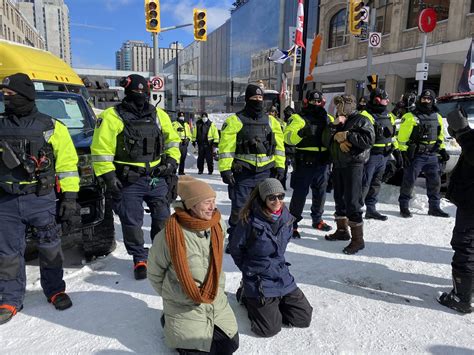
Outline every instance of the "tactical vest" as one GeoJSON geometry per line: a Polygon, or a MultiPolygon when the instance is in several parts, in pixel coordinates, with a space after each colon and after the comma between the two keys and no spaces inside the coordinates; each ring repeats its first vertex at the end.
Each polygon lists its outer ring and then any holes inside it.
{"type": "Polygon", "coordinates": [[[38,112],[31,114],[31,115],[19,118],[8,118],[5,116],[0,118],[0,146],[2,150],[0,162],[0,187],[5,191],[12,194],[23,194],[27,193],[38,192],[37,188],[26,190],[27,184],[18,185],[21,182],[29,182],[40,185],[40,189],[44,189],[43,194],[51,192],[55,182],[55,160],[52,145],[47,142],[54,132],[54,120],[50,117],[38,112]]]}
{"type": "Polygon", "coordinates": [[[117,143],[115,157],[115,161],[149,163],[160,159],[160,155],[164,152],[164,139],[160,124],[155,109],[148,116],[137,118],[135,114],[122,109],[119,104],[115,109],[124,124],[124,129],[117,137],[117,143]]]}
{"type": "Polygon", "coordinates": [[[201,120],[196,121],[196,130],[197,128],[196,136],[196,140],[198,144],[205,144],[209,143],[208,135],[211,126],[211,122],[209,120],[205,123],[201,120]]]}
{"type": "Polygon", "coordinates": [[[424,114],[416,111],[415,118],[417,124],[413,129],[410,139],[415,143],[420,144],[424,144],[429,146],[434,144],[438,139],[440,133],[441,127],[438,120],[438,113],[434,112],[430,114],[424,114]]]}
{"type": "Polygon", "coordinates": [[[275,152],[276,144],[275,135],[271,128],[270,119],[268,115],[263,115],[257,119],[254,119],[247,117],[241,113],[237,114],[237,115],[243,125],[242,129],[238,132],[236,140],[236,147],[235,154],[264,154],[267,156],[272,156],[275,152]]]}
{"type": "Polygon", "coordinates": [[[391,119],[387,112],[382,114],[371,114],[374,118],[375,141],[374,145],[389,145],[392,143],[392,139],[394,135],[394,127],[391,119]]]}
{"type": "Polygon", "coordinates": [[[299,148],[318,147],[319,148],[323,147],[322,139],[323,131],[327,127],[328,123],[328,118],[327,114],[324,118],[318,118],[310,115],[301,116],[305,122],[305,127],[310,127],[310,134],[304,137],[295,147],[299,148]]]}

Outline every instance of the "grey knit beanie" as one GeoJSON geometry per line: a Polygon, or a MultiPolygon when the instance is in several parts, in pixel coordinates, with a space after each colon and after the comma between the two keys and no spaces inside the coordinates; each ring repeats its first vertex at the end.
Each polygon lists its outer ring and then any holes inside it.
{"type": "Polygon", "coordinates": [[[266,197],[270,195],[285,193],[285,192],[282,185],[280,181],[274,178],[267,178],[260,183],[258,189],[259,187],[259,194],[262,200],[265,201],[266,197]]]}

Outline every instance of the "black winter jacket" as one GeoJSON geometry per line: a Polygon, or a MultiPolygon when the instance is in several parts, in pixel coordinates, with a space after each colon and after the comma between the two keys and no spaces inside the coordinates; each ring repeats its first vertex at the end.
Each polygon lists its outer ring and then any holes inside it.
{"type": "Polygon", "coordinates": [[[462,152],[458,162],[455,167],[451,175],[446,196],[449,200],[459,208],[460,208],[474,212],[474,130],[471,130],[457,138],[457,142],[461,145],[462,152]]]}
{"type": "Polygon", "coordinates": [[[365,164],[368,160],[370,155],[370,151],[375,141],[375,132],[372,124],[367,117],[363,116],[358,111],[349,116],[345,124],[334,125],[329,124],[323,136],[323,143],[330,148],[329,149],[332,159],[335,168],[344,168],[350,166],[365,164]],[[348,131],[347,139],[352,145],[350,152],[346,153],[342,152],[340,148],[340,144],[333,139],[336,132],[348,131]]]}

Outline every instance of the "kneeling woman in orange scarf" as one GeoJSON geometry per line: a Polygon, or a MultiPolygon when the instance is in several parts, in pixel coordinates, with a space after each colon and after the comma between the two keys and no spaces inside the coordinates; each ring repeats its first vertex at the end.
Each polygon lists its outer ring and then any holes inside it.
{"type": "Polygon", "coordinates": [[[155,238],[148,257],[148,277],[153,287],[163,299],[163,311],[162,324],[164,328],[166,346],[177,349],[180,354],[192,354],[198,351],[213,354],[231,354],[238,349],[237,321],[225,295],[225,275],[222,269],[225,224],[221,219],[221,213],[216,209],[215,200],[216,194],[207,183],[188,176],[181,176],[178,183],[178,194],[182,200],[175,207],[175,212],[168,220],[166,226],[155,238]]]}

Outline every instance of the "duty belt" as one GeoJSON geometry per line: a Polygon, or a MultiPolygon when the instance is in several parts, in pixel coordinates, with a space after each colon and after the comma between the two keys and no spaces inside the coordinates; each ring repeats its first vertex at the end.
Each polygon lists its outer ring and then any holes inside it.
{"type": "Polygon", "coordinates": [[[34,193],[37,191],[37,183],[22,184],[18,183],[14,183],[0,182],[0,190],[6,193],[14,195],[24,195],[34,193]]]}

